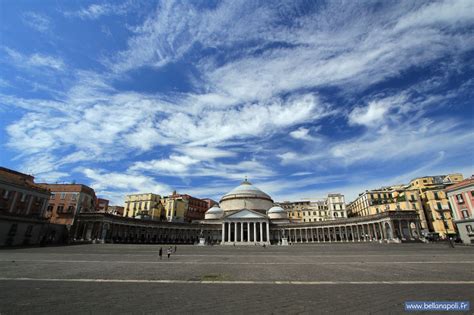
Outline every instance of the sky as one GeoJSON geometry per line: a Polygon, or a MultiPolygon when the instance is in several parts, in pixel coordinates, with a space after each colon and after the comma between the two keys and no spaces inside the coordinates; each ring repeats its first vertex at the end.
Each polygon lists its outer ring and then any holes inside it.
{"type": "Polygon", "coordinates": [[[67,1],[63,0],[29,1],[0,0],[0,165],[34,175],[37,182],[80,183],[93,187],[98,195],[120,205],[128,193],[149,192],[167,195],[174,191],[217,200],[247,177],[252,183],[272,196],[275,201],[323,198],[329,193],[344,193],[348,202],[367,189],[408,182],[414,177],[459,172],[467,177],[474,174],[474,0],[422,1],[210,1],[67,1]]]}

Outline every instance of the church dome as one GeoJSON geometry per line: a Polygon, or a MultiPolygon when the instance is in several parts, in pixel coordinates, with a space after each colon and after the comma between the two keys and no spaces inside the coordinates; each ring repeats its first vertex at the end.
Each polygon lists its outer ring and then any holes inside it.
{"type": "Polygon", "coordinates": [[[269,209],[267,213],[270,220],[271,219],[287,219],[288,217],[287,213],[284,209],[279,206],[273,206],[273,207],[269,209]]]}
{"type": "Polygon", "coordinates": [[[245,208],[256,211],[265,212],[273,206],[273,201],[269,195],[262,191],[258,188],[250,183],[246,178],[241,184],[226,194],[221,198],[220,203],[221,208],[225,211],[233,211],[243,209],[245,208]]]}
{"type": "Polygon", "coordinates": [[[279,206],[275,206],[271,208],[268,211],[268,213],[280,213],[285,212],[285,210],[279,206]]]}
{"type": "Polygon", "coordinates": [[[223,217],[224,211],[217,205],[215,205],[205,212],[205,219],[219,219],[223,217]]]}

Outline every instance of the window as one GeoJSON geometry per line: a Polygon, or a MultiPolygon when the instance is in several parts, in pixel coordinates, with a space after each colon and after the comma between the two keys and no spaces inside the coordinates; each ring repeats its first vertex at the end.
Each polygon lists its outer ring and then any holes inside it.
{"type": "Polygon", "coordinates": [[[62,200],[64,200],[66,196],[66,193],[61,193],[60,198],[62,200]]]}
{"type": "Polygon", "coordinates": [[[439,200],[439,197],[437,192],[434,192],[434,198],[435,200],[439,200]]]}
{"type": "Polygon", "coordinates": [[[469,217],[469,213],[468,213],[467,209],[463,209],[462,212],[463,219],[464,219],[469,217]]]}
{"type": "Polygon", "coordinates": [[[466,225],[466,230],[468,233],[472,233],[473,232],[473,228],[472,225],[466,225]]]}
{"type": "Polygon", "coordinates": [[[442,210],[443,208],[442,209],[442,204],[439,202],[437,202],[437,208],[438,210],[442,210]]]}
{"type": "Polygon", "coordinates": [[[53,205],[48,205],[47,210],[48,211],[52,211],[53,209],[53,205]]]}
{"type": "Polygon", "coordinates": [[[462,194],[457,194],[459,195],[456,195],[457,202],[460,203],[464,203],[463,197],[462,194]]]}
{"type": "Polygon", "coordinates": [[[474,191],[471,191],[471,196],[474,197],[474,191]]]}
{"type": "Polygon", "coordinates": [[[64,205],[62,204],[60,205],[58,205],[57,208],[57,213],[63,213],[64,211],[64,205]]]}
{"type": "Polygon", "coordinates": [[[77,193],[73,193],[71,196],[72,201],[73,200],[77,200],[77,193]]]}
{"type": "Polygon", "coordinates": [[[55,195],[56,197],[55,193],[51,193],[50,198],[51,199],[55,199],[55,195]]]}
{"type": "Polygon", "coordinates": [[[24,193],[22,193],[21,197],[20,202],[25,202],[27,198],[26,199],[27,195],[24,193]]]}

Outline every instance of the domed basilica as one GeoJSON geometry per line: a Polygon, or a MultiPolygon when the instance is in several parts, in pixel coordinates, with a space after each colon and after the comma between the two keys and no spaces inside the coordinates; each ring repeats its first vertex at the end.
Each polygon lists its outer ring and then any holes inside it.
{"type": "Polygon", "coordinates": [[[215,205],[206,212],[204,224],[218,224],[222,225],[222,233],[221,244],[270,244],[270,224],[275,225],[289,223],[287,212],[279,206],[275,206],[271,197],[245,179],[241,184],[226,194],[220,199],[219,206],[215,205]]]}

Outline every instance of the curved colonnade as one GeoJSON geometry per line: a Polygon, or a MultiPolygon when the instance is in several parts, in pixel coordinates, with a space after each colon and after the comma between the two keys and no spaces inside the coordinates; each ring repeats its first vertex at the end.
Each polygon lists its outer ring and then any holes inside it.
{"type": "Polygon", "coordinates": [[[217,220],[213,222],[177,223],[151,221],[121,217],[100,213],[87,213],[79,215],[69,234],[72,241],[94,241],[102,243],[143,243],[192,244],[198,241],[200,237],[206,238],[206,244],[279,244],[284,237],[291,243],[353,242],[392,241],[401,241],[416,240],[420,238],[420,225],[418,215],[415,211],[394,211],[365,217],[307,223],[278,223],[270,221],[253,222],[245,221],[231,222],[217,220]]]}

